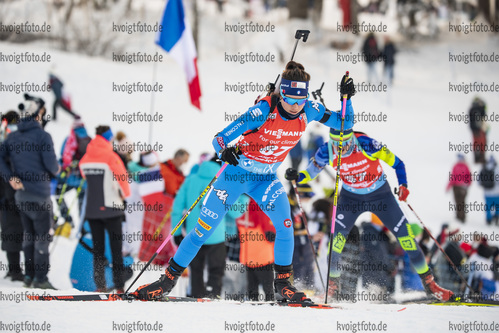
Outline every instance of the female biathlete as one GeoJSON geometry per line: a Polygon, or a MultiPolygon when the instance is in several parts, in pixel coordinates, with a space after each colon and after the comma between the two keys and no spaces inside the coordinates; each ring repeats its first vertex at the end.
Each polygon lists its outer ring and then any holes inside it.
{"type": "MultiPolygon", "coordinates": [[[[286,191],[276,175],[276,171],[290,150],[298,143],[308,124],[312,121],[318,121],[330,127],[338,128],[342,122],[339,113],[328,111],[322,104],[308,100],[310,76],[301,64],[290,60],[283,73],[278,93],[264,98],[214,137],[213,145],[221,160],[229,164],[204,197],[203,204],[197,225],[183,240],[165,272],[158,281],[138,288],[133,294],[140,299],[150,300],[170,292],[177,282],[178,278],[193,259],[202,245],[214,231],[230,207],[241,194],[245,193],[252,197],[271,220],[276,230],[276,236],[274,249],[275,265],[275,276],[274,287],[277,299],[298,302],[306,300],[306,295],[295,288],[291,282],[294,239],[289,203],[286,191]],[[229,146],[230,142],[241,136],[235,146],[229,146]]],[[[355,92],[353,80],[344,78],[340,87],[341,95],[348,95],[348,100],[355,92]]],[[[347,125],[353,127],[353,110],[349,99],[346,106],[347,125]]]]}
{"type": "MultiPolygon", "coordinates": [[[[398,196],[399,201],[405,201],[408,195],[406,171],[404,163],[392,152],[372,138],[363,133],[353,131],[350,126],[345,125],[340,170],[340,176],[343,183],[339,197],[332,245],[329,294],[333,297],[339,295],[339,280],[341,273],[339,259],[349,233],[360,214],[369,211],[375,214],[383,223],[397,238],[401,246],[408,254],[413,266],[421,278],[427,293],[443,301],[447,301],[453,299],[453,292],[442,288],[435,282],[432,273],[425,260],[424,254],[415,240],[409,224],[391,192],[384,172],[379,160],[382,160],[395,169],[399,185],[398,196]]],[[[332,165],[336,170],[340,136],[339,127],[334,126],[330,130],[329,140],[320,147],[311,161],[306,170],[298,172],[294,169],[287,169],[285,178],[289,180],[295,180],[299,183],[305,183],[315,178],[322,169],[328,164],[332,165]]]]}

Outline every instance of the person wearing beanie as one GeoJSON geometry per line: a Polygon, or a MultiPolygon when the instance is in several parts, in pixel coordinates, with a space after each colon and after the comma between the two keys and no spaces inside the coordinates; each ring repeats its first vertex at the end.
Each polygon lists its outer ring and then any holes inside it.
{"type": "MultiPolygon", "coordinates": [[[[290,209],[285,189],[275,173],[292,148],[298,143],[308,124],[316,120],[331,128],[340,126],[341,113],[328,110],[320,103],[308,100],[310,75],[306,72],[302,64],[290,60],[286,66],[276,91],[263,98],[215,136],[212,143],[220,159],[226,163],[220,175],[203,198],[200,216],[194,229],[183,240],[165,272],[158,281],[141,286],[132,294],[141,299],[153,299],[171,292],[181,274],[194,258],[202,246],[215,231],[231,206],[241,194],[245,193],[253,198],[272,222],[276,230],[274,248],[275,266],[274,290],[277,301],[310,302],[305,293],[297,290],[292,283],[293,266],[292,264],[294,240],[290,209]],[[238,138],[237,145],[229,145],[238,138]]],[[[340,90],[341,96],[346,95],[346,113],[348,126],[353,126],[353,110],[350,98],[355,94],[355,87],[352,79],[344,76],[341,81],[340,90]]]]}
{"type": "Polygon", "coordinates": [[[15,202],[18,207],[24,232],[22,247],[24,252],[25,272],[24,282],[26,287],[32,287],[46,289],[54,289],[47,277],[50,265],[49,254],[49,246],[51,239],[50,231],[52,224],[51,178],[55,178],[60,171],[54,149],[54,145],[50,134],[44,131],[42,125],[45,108],[43,99],[24,94],[25,100],[19,107],[21,111],[20,119],[16,131],[10,133],[2,144],[0,151],[0,172],[4,182],[8,183],[15,191],[15,202]]]}
{"type": "MultiPolygon", "coordinates": [[[[401,159],[386,147],[364,133],[353,131],[352,126],[344,125],[340,172],[342,184],[338,201],[333,240],[333,246],[331,256],[331,269],[329,273],[331,280],[329,291],[330,296],[338,295],[340,283],[341,270],[338,264],[349,232],[359,216],[366,211],[374,213],[395,236],[403,249],[407,252],[412,264],[422,280],[428,294],[444,301],[452,300],[453,292],[442,288],[435,282],[431,271],[426,262],[425,257],[417,242],[406,218],[391,192],[390,187],[380,161],[383,161],[394,169],[398,180],[398,201],[406,201],[409,193],[405,166],[401,159]]],[[[289,180],[294,180],[298,183],[306,183],[316,178],[319,173],[329,164],[336,170],[340,143],[340,126],[330,129],[329,140],[320,147],[306,169],[299,172],[294,169],[288,169],[285,176],[289,180]]]]}
{"type": "Polygon", "coordinates": [[[96,131],[96,137],[87,145],[87,151],[80,161],[80,172],[87,182],[87,201],[85,213],[85,217],[89,222],[93,240],[94,270],[94,278],[98,291],[106,290],[105,270],[106,260],[104,255],[105,247],[105,229],[108,233],[112,255],[113,281],[115,289],[119,292],[123,292],[124,285],[123,274],[122,241],[123,237],[122,226],[125,206],[124,199],[130,196],[130,190],[127,171],[121,159],[113,150],[112,142],[113,134],[109,126],[97,126],[96,131]]]}
{"type": "MultiPolygon", "coordinates": [[[[0,176],[0,209],[1,249],[6,252],[8,264],[8,270],[5,277],[9,278],[13,281],[24,281],[24,276],[21,265],[21,258],[23,231],[23,227],[20,215],[20,211],[15,202],[15,191],[8,182],[4,181],[0,176]]],[[[2,123],[0,137],[2,143],[6,138],[11,133],[17,130],[17,125],[19,121],[19,114],[15,111],[9,111],[2,116],[2,123]]]]}

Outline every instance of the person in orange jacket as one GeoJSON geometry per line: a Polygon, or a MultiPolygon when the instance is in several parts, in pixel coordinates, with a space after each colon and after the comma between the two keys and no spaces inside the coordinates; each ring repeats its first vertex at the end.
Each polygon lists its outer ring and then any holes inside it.
{"type": "Polygon", "coordinates": [[[131,195],[127,171],[120,157],[113,150],[113,134],[109,126],[97,126],[96,131],[96,137],[87,145],[87,151],[80,161],[80,170],[82,175],[87,181],[87,201],[85,217],[89,222],[92,235],[94,254],[94,278],[98,291],[106,290],[105,270],[106,260],[104,255],[105,247],[105,230],[108,231],[112,255],[113,277],[113,282],[118,293],[122,293],[124,288],[123,271],[122,244],[123,240],[122,223],[126,206],[124,199],[131,195]]]}
{"type": "Polygon", "coordinates": [[[180,149],[175,152],[173,159],[168,160],[160,164],[160,171],[162,176],[165,181],[165,192],[173,196],[175,196],[180,187],[184,181],[185,177],[183,173],[179,168],[188,161],[189,157],[189,153],[184,149],[180,149]]]}

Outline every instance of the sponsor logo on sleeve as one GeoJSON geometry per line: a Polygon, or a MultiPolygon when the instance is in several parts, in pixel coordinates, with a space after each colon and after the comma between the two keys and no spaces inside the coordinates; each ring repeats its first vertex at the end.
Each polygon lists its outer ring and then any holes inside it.
{"type": "Polygon", "coordinates": [[[222,137],[218,136],[220,137],[217,137],[217,142],[222,149],[226,148],[226,146],[222,137]]]}
{"type": "Polygon", "coordinates": [[[227,194],[226,190],[220,190],[213,188],[213,189],[216,193],[217,197],[225,204],[228,197],[228,192],[227,194]]]}
{"type": "Polygon", "coordinates": [[[202,213],[207,216],[213,218],[211,219],[216,219],[218,218],[218,214],[212,211],[206,207],[202,207],[202,213]]]}
{"type": "Polygon", "coordinates": [[[199,218],[198,221],[198,222],[201,226],[202,227],[206,230],[209,231],[211,228],[211,226],[206,223],[199,218]]]}
{"type": "Polygon", "coordinates": [[[204,234],[200,232],[196,227],[195,229],[194,229],[196,234],[198,235],[196,236],[203,237],[204,235],[204,234]]]}
{"type": "Polygon", "coordinates": [[[250,114],[251,114],[253,118],[257,118],[257,117],[262,115],[262,111],[258,108],[257,108],[250,110],[250,114]]]}

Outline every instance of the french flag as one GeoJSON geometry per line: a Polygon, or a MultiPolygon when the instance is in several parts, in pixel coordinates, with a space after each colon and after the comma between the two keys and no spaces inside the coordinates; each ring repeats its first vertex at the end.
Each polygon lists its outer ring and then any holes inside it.
{"type": "Polygon", "coordinates": [[[158,33],[156,40],[157,44],[168,52],[182,67],[186,74],[189,86],[191,104],[201,110],[200,102],[201,92],[199,81],[197,65],[197,54],[191,30],[188,22],[185,16],[182,0],[167,0],[166,6],[161,23],[162,27],[162,31],[158,33]]]}

